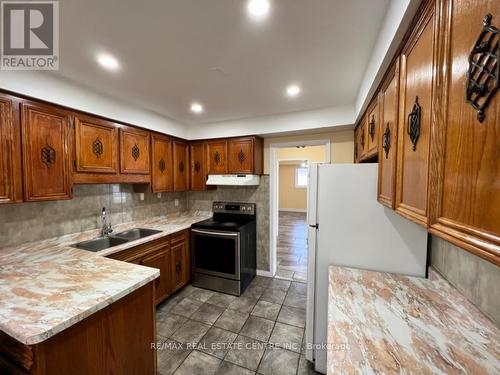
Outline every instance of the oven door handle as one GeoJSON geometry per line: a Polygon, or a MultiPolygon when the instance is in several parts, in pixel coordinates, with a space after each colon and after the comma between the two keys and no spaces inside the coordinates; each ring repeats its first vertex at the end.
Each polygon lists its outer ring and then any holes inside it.
{"type": "Polygon", "coordinates": [[[197,229],[191,229],[191,232],[203,234],[219,236],[232,237],[238,237],[239,235],[239,233],[229,232],[224,232],[208,231],[197,229]]]}

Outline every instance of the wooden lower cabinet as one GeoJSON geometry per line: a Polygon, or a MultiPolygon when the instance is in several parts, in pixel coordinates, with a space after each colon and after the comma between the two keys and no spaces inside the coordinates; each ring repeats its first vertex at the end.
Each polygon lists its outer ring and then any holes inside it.
{"type": "Polygon", "coordinates": [[[160,277],[156,281],[156,290],[155,299],[157,305],[167,298],[171,294],[172,290],[172,285],[170,269],[171,263],[171,252],[169,246],[165,246],[164,248],[154,252],[154,253],[146,256],[141,260],[140,264],[146,266],[159,269],[160,271],[160,277]]]}
{"type": "Polygon", "coordinates": [[[156,315],[154,305],[154,283],[150,282],[144,286],[52,337],[38,344],[28,346],[17,341],[0,331],[0,373],[5,374],[26,374],[43,375],[60,374],[83,375],[93,374],[97,375],[114,374],[156,374],[156,351],[151,348],[151,343],[156,342],[156,315]]]}
{"type": "Polygon", "coordinates": [[[70,156],[70,130],[70,116],[69,112],[50,106],[39,104],[34,102],[24,101],[21,108],[22,141],[24,201],[35,201],[68,199],[72,198],[70,156]]]}
{"type": "Polygon", "coordinates": [[[172,235],[171,240],[171,262],[172,284],[172,292],[176,291],[185,285],[190,279],[190,263],[189,240],[189,231],[188,230],[172,235]]]}
{"type": "MultiPolygon", "coordinates": [[[[441,106],[437,112],[437,121],[433,127],[433,138],[431,159],[430,208],[430,232],[496,264],[500,266],[500,89],[492,96],[495,81],[491,78],[486,82],[487,71],[491,71],[495,63],[498,75],[498,59],[487,57],[480,52],[471,54],[484,26],[500,27],[500,2],[496,0],[468,1],[463,0],[443,0],[444,8],[440,32],[443,43],[446,48],[442,65],[445,69],[445,79],[442,85],[444,89],[440,101],[441,106]],[[471,76],[475,78],[481,77],[481,83],[489,82],[483,88],[484,92],[471,91],[471,99],[477,99],[478,104],[485,104],[488,97],[491,99],[481,115],[467,100],[466,93],[473,85],[472,81],[468,82],[469,56],[480,65],[471,76]],[[484,63],[484,70],[479,70],[484,63]],[[489,13],[492,17],[486,17],[489,13]]],[[[496,42],[497,54],[500,34],[495,37],[490,33],[484,33],[482,42],[492,37],[489,48],[490,53],[496,42]]]]}
{"type": "Polygon", "coordinates": [[[397,162],[396,203],[396,211],[407,218],[423,226],[427,226],[428,220],[428,183],[429,161],[433,104],[433,95],[435,91],[437,59],[435,5],[431,0],[427,5],[422,16],[414,29],[401,54],[398,139],[397,162]]]}
{"type": "Polygon", "coordinates": [[[396,167],[396,159],[398,128],[398,99],[399,77],[399,58],[389,71],[389,73],[385,79],[381,89],[379,97],[380,123],[378,138],[378,201],[383,204],[394,209],[395,199],[396,167]]]}
{"type": "Polygon", "coordinates": [[[173,293],[185,285],[190,279],[190,261],[189,238],[189,229],[188,229],[142,244],[138,246],[109,255],[108,257],[114,259],[156,268],[160,270],[160,276],[156,281],[156,304],[160,303],[173,293]]]}

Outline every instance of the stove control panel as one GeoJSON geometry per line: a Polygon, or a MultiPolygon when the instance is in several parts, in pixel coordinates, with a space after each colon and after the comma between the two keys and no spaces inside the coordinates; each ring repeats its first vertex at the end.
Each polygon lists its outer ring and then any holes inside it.
{"type": "Polygon", "coordinates": [[[255,215],[256,205],[255,203],[245,203],[223,202],[213,202],[213,212],[222,213],[231,213],[240,214],[255,215]]]}

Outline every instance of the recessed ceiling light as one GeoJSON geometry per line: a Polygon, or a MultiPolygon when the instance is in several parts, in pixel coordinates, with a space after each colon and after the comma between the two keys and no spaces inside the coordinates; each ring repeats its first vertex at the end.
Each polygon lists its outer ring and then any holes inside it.
{"type": "Polygon", "coordinates": [[[105,68],[109,70],[117,70],[121,67],[117,59],[109,54],[102,53],[97,55],[97,60],[100,65],[105,68]]]}
{"type": "Polygon", "coordinates": [[[268,13],[270,9],[270,5],[269,0],[250,0],[248,3],[248,10],[252,16],[259,17],[259,18],[264,16],[268,13]]]}
{"type": "Polygon", "coordinates": [[[190,108],[192,112],[196,113],[198,114],[203,112],[203,106],[201,104],[197,103],[193,103],[190,108]]]}
{"type": "Polygon", "coordinates": [[[300,94],[301,90],[300,86],[296,85],[290,85],[289,87],[288,85],[286,92],[289,97],[295,97],[300,94]]]}

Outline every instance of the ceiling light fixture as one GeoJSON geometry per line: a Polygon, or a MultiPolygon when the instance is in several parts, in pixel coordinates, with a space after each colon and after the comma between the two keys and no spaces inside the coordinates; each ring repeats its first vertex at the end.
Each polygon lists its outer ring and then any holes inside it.
{"type": "Polygon", "coordinates": [[[97,55],[97,60],[100,65],[105,68],[109,70],[117,70],[121,67],[118,61],[115,57],[105,53],[101,53],[97,55]]]}
{"type": "Polygon", "coordinates": [[[259,18],[264,17],[268,13],[270,9],[270,5],[269,0],[250,0],[248,3],[248,10],[252,16],[258,17],[259,18]]]}
{"type": "Polygon", "coordinates": [[[286,92],[289,97],[295,97],[299,95],[301,91],[301,88],[297,85],[290,85],[289,87],[288,85],[286,92]]]}
{"type": "Polygon", "coordinates": [[[203,106],[201,104],[197,103],[193,103],[190,108],[192,112],[198,114],[203,112],[203,106]]]}

